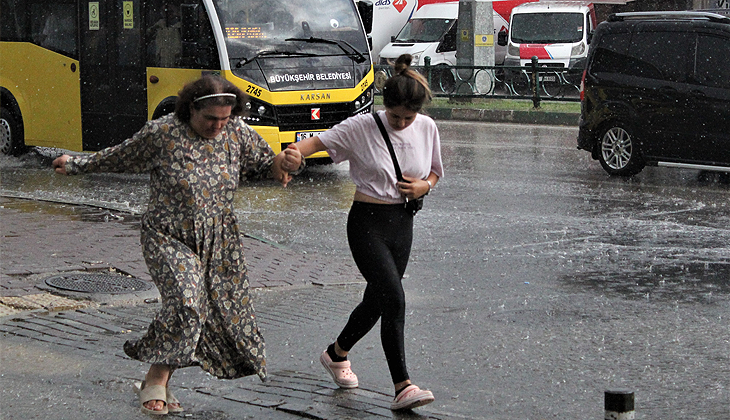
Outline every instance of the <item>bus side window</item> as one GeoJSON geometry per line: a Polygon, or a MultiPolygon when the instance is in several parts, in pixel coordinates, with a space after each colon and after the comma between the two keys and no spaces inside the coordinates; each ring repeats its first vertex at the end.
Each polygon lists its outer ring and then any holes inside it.
{"type": "Polygon", "coordinates": [[[182,48],[182,43],[180,31],[181,27],[180,14],[180,6],[179,1],[156,0],[149,3],[147,11],[147,27],[146,31],[147,47],[148,65],[154,67],[178,67],[180,64],[180,56],[182,48]]]}
{"type": "Polygon", "coordinates": [[[17,2],[9,0],[2,0],[0,3],[0,40],[5,41],[28,41],[24,38],[25,33],[24,29],[25,25],[21,20],[26,14],[23,5],[16,4],[17,2]]]}
{"type": "Polygon", "coordinates": [[[201,1],[191,3],[190,0],[183,4],[182,16],[183,26],[182,33],[183,41],[183,61],[180,66],[184,68],[220,69],[220,65],[217,47],[210,20],[205,8],[201,1]]]}
{"type": "Polygon", "coordinates": [[[33,19],[31,27],[33,41],[42,47],[73,57],[78,57],[77,51],[76,40],[77,27],[75,13],[75,7],[71,4],[58,4],[58,2],[49,2],[45,3],[36,3],[31,6],[31,19],[33,19]]]}
{"type": "Polygon", "coordinates": [[[189,0],[154,0],[146,2],[146,29],[145,33],[147,57],[147,67],[218,69],[220,66],[214,37],[210,23],[202,3],[189,0]],[[197,45],[197,50],[189,57],[183,57],[182,7],[198,3],[194,25],[196,32],[194,41],[197,45]]]}

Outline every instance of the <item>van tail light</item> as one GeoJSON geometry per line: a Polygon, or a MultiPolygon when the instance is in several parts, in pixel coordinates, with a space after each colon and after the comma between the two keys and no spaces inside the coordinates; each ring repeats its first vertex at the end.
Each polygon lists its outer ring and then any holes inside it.
{"type": "Polygon", "coordinates": [[[582,74],[582,76],[580,86],[580,97],[581,103],[584,99],[585,95],[585,84],[586,74],[587,70],[584,70],[582,74]]]}

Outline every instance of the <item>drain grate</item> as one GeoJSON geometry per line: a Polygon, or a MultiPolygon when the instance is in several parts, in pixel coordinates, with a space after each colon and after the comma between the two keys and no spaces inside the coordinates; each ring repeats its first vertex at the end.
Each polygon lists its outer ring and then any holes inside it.
{"type": "Polygon", "coordinates": [[[78,273],[70,274],[66,274],[53,276],[44,281],[48,286],[64,290],[77,292],[110,294],[140,292],[148,290],[152,288],[152,284],[137,279],[119,275],[101,274],[78,273]]]}

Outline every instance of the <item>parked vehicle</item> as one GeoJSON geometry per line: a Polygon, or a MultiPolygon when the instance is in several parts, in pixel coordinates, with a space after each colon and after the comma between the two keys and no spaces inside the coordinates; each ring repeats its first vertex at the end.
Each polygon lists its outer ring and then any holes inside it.
{"type": "MultiPolygon", "coordinates": [[[[414,65],[423,65],[425,56],[431,57],[431,65],[455,65],[457,25],[459,1],[448,1],[450,2],[426,3],[419,7],[405,25],[380,52],[378,62],[384,65],[406,52],[414,56],[414,65]]],[[[506,30],[509,25],[509,14],[513,7],[526,1],[537,1],[535,0],[518,0],[500,1],[493,1],[493,16],[495,33],[506,30]]],[[[495,62],[498,66],[503,62],[505,54],[505,48],[495,44],[495,62]]]]}
{"type": "Polygon", "coordinates": [[[609,174],[626,176],[638,173],[647,165],[689,168],[730,172],[730,59],[730,17],[704,12],[642,12],[613,14],[596,28],[583,77],[581,115],[579,125],[578,148],[589,151],[609,174]]]}
{"type": "Polygon", "coordinates": [[[420,3],[427,0],[370,0],[374,4],[373,11],[373,24],[371,36],[371,53],[374,59],[386,44],[390,42],[393,35],[395,35],[412,16],[420,3]]]}
{"type": "Polygon", "coordinates": [[[393,62],[402,54],[407,53],[413,55],[413,65],[424,65],[424,57],[429,56],[433,66],[447,65],[451,66],[456,65],[456,45],[458,6],[458,0],[453,2],[428,4],[418,9],[413,16],[380,52],[378,61],[382,66],[393,62]]]}
{"type": "MultiPolygon", "coordinates": [[[[291,143],[322,132],[353,115],[371,112],[373,104],[373,69],[364,22],[372,23],[372,5],[370,1],[332,0],[267,1],[265,8],[256,0],[161,0],[127,1],[99,0],[88,2],[77,0],[0,0],[0,154],[19,154],[28,146],[56,147],[76,151],[95,151],[119,143],[136,132],[149,119],[155,119],[174,110],[178,90],[185,83],[210,73],[219,74],[249,94],[247,122],[278,152],[291,143]]],[[[314,157],[328,157],[324,152],[314,157]]]]}
{"type": "Polygon", "coordinates": [[[504,66],[522,66],[530,64],[532,57],[536,56],[540,65],[544,67],[554,67],[558,69],[579,69],[578,73],[582,71],[588,52],[588,46],[592,32],[596,25],[596,18],[593,3],[540,1],[536,3],[528,3],[515,7],[512,11],[508,31],[501,31],[498,35],[498,43],[507,46],[504,62],[504,66]]]}

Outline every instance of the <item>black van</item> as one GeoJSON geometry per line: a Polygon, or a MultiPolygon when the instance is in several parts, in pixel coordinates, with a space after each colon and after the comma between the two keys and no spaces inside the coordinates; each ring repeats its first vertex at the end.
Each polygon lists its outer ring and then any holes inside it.
{"type": "Polygon", "coordinates": [[[641,171],[645,165],[669,166],[730,172],[730,17],[704,12],[640,12],[613,14],[595,29],[582,82],[578,148],[589,151],[608,173],[614,175],[632,175],[641,171]]]}

